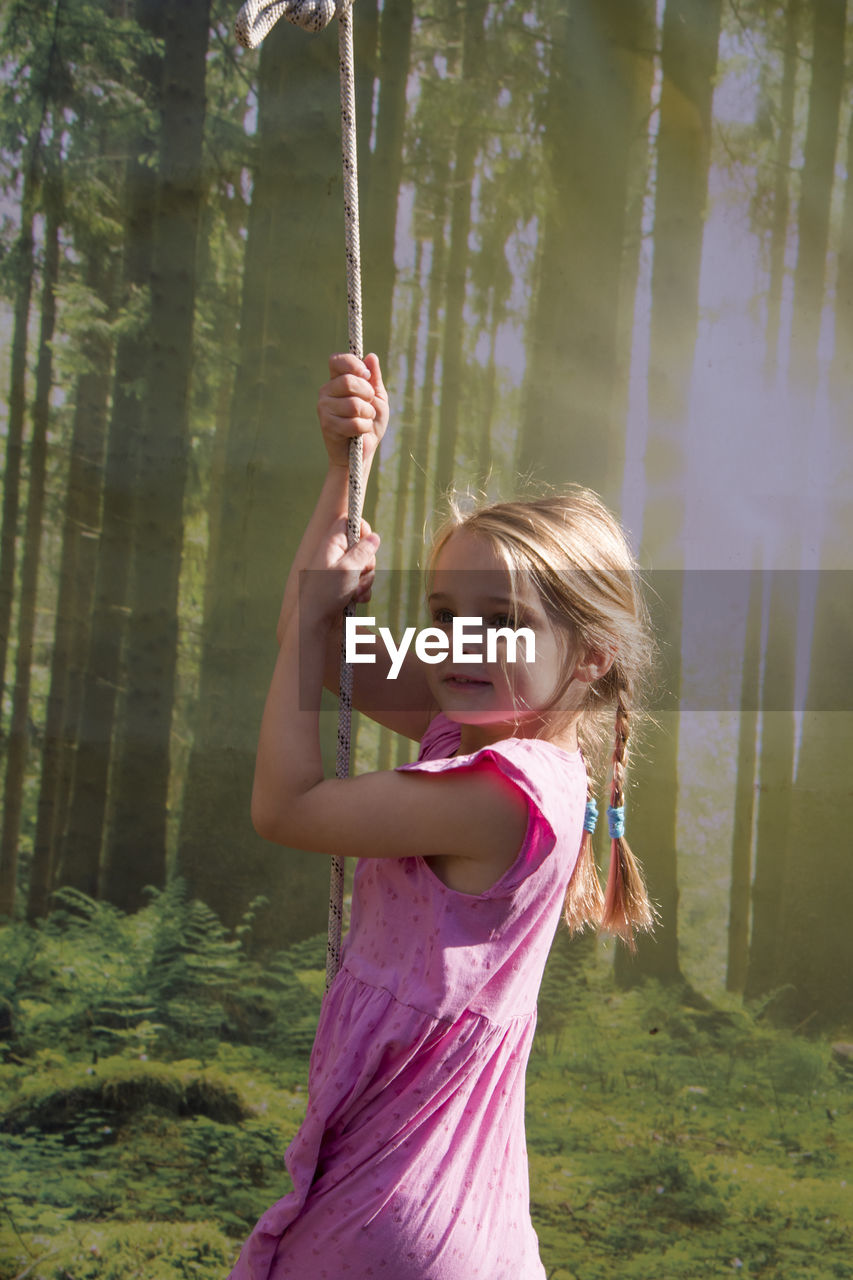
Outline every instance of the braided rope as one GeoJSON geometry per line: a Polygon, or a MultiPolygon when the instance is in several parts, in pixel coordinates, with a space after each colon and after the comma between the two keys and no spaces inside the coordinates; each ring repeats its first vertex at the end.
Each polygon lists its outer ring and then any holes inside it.
{"type": "MultiPolygon", "coordinates": [[[[236,37],[245,47],[256,48],[281,16],[306,30],[317,32],[338,16],[341,111],[341,130],[347,275],[348,338],[350,352],[361,359],[363,354],[360,250],[356,136],[354,64],[351,0],[275,0],[272,4],[258,0],[246,0],[235,22],[236,37]]],[[[339,969],[343,912],[344,860],[333,856],[331,863],[326,978],[327,991],[339,969]]],[[[350,759],[353,673],[342,646],[336,768],[336,778],[346,778],[350,773],[350,759]]],[[[356,437],[350,441],[347,531],[348,546],[352,547],[359,541],[363,498],[363,448],[361,440],[356,437]]],[[[349,605],[344,616],[354,616],[354,607],[349,605]]]]}
{"type": "Polygon", "coordinates": [[[339,17],[351,7],[352,0],[305,0],[246,0],[235,21],[235,34],[239,42],[246,48],[257,48],[278,20],[282,17],[305,30],[317,32],[324,28],[335,16],[339,17]]]}

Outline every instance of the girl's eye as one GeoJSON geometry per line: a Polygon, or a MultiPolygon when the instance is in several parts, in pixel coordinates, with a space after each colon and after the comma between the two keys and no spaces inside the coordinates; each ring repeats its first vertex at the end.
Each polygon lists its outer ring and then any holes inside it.
{"type": "Polygon", "coordinates": [[[433,613],[433,620],[438,625],[452,625],[453,615],[451,610],[442,608],[443,609],[436,609],[433,613]]]}

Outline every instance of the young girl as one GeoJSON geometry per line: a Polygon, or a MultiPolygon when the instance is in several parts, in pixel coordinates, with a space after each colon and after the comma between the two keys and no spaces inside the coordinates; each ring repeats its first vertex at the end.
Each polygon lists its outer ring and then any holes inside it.
{"type": "Polygon", "coordinates": [[[308,1112],[285,1157],[295,1189],[264,1214],[246,1243],[230,1280],[539,1280],[545,1276],[530,1215],[524,1124],[524,1073],[534,1033],[538,989],[555,929],[563,912],[572,928],[598,923],[630,941],[634,927],[651,927],[652,914],[638,870],[622,837],[623,778],[635,684],[649,661],[650,643],[633,562],[620,528],[595,496],[583,490],[531,502],[496,504],[462,517],[457,511],[436,537],[427,578],[434,627],[449,633],[454,618],[481,619],[487,629],[528,627],[536,639],[533,660],[496,648],[492,660],[422,662],[410,648],[395,683],[396,709],[384,710],[390,661],[378,644],[375,664],[355,665],[353,703],[391,729],[420,741],[418,762],[349,779],[325,779],[318,737],[320,686],[337,687],[343,607],[369,598],[379,540],[364,523],[360,543],[346,550],[347,443],[354,434],[363,438],[365,476],[388,421],[388,403],[376,357],[334,356],[317,408],[330,465],[320,498],[291,569],[278,628],[280,648],[261,727],[251,810],[259,834],[283,845],[359,859],[341,968],[325,998],[310,1064],[308,1112]],[[614,737],[610,817],[613,846],[606,900],[600,888],[590,848],[594,809],[578,739],[593,743],[605,719],[614,737]]]}

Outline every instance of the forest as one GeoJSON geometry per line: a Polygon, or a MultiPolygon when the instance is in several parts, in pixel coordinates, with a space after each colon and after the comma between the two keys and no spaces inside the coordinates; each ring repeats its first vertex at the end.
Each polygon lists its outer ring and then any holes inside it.
{"type": "MultiPolygon", "coordinates": [[[[421,624],[424,549],[449,495],[510,497],[576,482],[594,489],[621,516],[642,569],[659,644],[658,668],[630,759],[627,826],[661,920],[632,952],[607,940],[558,932],[543,987],[527,1097],[532,1213],[552,1280],[688,1280],[698,1274],[797,1280],[852,1277],[853,874],[847,825],[853,818],[853,543],[853,12],[838,0],[359,0],[354,5],[365,349],[381,357],[393,416],[371,477],[364,514],[383,537],[373,611],[392,629],[421,624]]],[[[347,313],[336,25],[312,35],[281,21],[254,52],[234,39],[235,8],[216,0],[0,0],[0,450],[4,465],[0,541],[0,1280],[224,1278],[254,1220],[287,1186],[281,1156],[304,1111],[307,1064],[322,991],[329,860],[261,841],[249,818],[254,760],[285,576],[326,471],[314,404],[332,352],[347,349],[347,313]]],[[[416,745],[355,716],[354,769],[382,769],[414,758],[416,745]]],[[[333,769],[337,701],[330,694],[320,720],[333,769]]]]}

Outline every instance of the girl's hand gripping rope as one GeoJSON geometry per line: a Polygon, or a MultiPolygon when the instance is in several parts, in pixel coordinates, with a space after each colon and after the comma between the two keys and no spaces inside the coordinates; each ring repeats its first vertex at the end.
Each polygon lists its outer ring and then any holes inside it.
{"type": "MultiPolygon", "coordinates": [[[[375,452],[388,424],[389,403],[376,356],[368,355],[363,361],[350,354],[330,356],[329,365],[331,379],[320,391],[317,410],[329,464],[318,502],[295,556],[288,576],[277,629],[277,640],[281,645],[287,623],[296,612],[300,572],[307,568],[329,567],[326,561],[318,561],[318,551],[325,546],[338,520],[347,518],[349,485],[348,472],[350,439],[363,437],[363,480],[366,487],[375,452]]],[[[339,660],[336,650],[334,687],[337,688],[339,660]]],[[[356,604],[369,598],[369,589],[367,595],[354,595],[356,604]]],[[[347,549],[344,538],[341,550],[347,549]]]]}
{"type": "Polygon", "coordinates": [[[357,435],[363,438],[365,466],[369,463],[387,428],[389,416],[388,396],[383,383],[378,358],[371,353],[362,360],[351,354],[332,355],[329,360],[330,380],[320,390],[317,411],[330,465],[347,469],[349,440],[357,435]]]}
{"type": "Polygon", "coordinates": [[[310,629],[319,624],[331,625],[336,623],[349,603],[363,603],[369,600],[375,575],[376,551],[379,545],[379,535],[371,531],[368,521],[362,520],[360,541],[351,548],[347,547],[347,520],[343,517],[338,519],[318,546],[307,571],[301,575],[299,607],[303,625],[310,629]]]}

